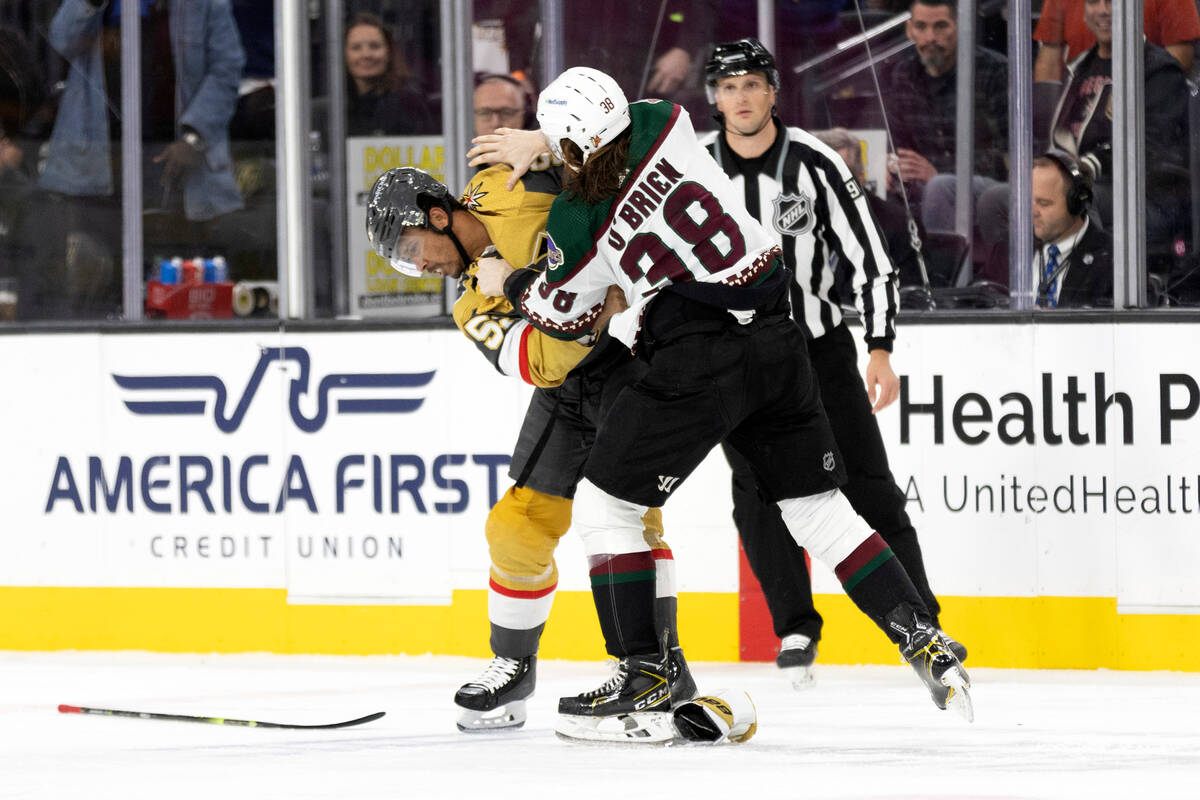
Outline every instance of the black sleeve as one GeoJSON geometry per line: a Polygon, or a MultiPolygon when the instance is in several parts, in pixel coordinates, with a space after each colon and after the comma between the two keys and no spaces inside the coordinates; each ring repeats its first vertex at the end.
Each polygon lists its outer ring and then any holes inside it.
{"type": "Polygon", "coordinates": [[[1187,163],[1188,124],[1187,113],[1189,91],[1183,70],[1173,63],[1166,68],[1156,70],[1146,78],[1145,105],[1145,160],[1148,171],[1162,170],[1182,173],[1187,163]]]}

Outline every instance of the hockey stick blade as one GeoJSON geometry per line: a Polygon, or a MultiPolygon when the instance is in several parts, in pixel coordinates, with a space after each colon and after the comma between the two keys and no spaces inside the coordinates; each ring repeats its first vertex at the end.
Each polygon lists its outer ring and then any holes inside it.
{"type": "Polygon", "coordinates": [[[57,709],[61,713],[75,713],[143,719],[192,722],[243,727],[285,729],[305,729],[309,730],[342,728],[360,725],[382,718],[386,713],[381,711],[354,719],[324,724],[302,724],[280,723],[256,720],[249,720],[133,711],[75,706],[60,704],[57,709]]]}

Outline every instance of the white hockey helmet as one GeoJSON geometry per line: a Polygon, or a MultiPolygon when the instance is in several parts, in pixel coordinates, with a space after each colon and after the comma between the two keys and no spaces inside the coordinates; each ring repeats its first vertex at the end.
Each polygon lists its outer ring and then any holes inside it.
{"type": "Polygon", "coordinates": [[[541,92],[538,99],[537,120],[555,156],[561,160],[563,156],[560,141],[565,138],[576,144],[581,149],[585,163],[590,154],[612,141],[630,125],[629,104],[622,90],[612,77],[596,69],[585,67],[572,67],[561,74],[541,92]]]}

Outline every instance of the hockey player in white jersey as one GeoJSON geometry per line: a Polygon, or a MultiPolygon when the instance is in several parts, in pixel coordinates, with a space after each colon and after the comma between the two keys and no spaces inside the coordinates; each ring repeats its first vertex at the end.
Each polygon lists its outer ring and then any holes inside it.
{"type": "MultiPolygon", "coordinates": [[[[837,488],[845,479],[843,464],[817,395],[801,332],[789,315],[789,274],[771,237],[749,215],[726,175],[699,144],[685,110],[668,102],[644,101],[630,105],[610,77],[590,68],[570,68],[539,96],[538,119],[551,147],[567,166],[564,194],[554,201],[548,221],[549,263],[543,274],[519,269],[504,279],[504,292],[526,319],[550,335],[572,340],[586,335],[601,314],[609,286],[620,286],[630,307],[610,320],[607,330],[650,363],[648,374],[619,395],[594,445],[576,495],[574,519],[591,564],[603,566],[616,582],[646,551],[639,520],[647,508],[663,504],[717,443],[725,440],[749,462],[765,496],[778,503],[792,536],[834,571],[852,600],[896,643],[941,708],[951,705],[970,717],[967,674],[935,627],[921,598],[886,543],[853,510],[837,488]]],[[[671,703],[664,652],[655,637],[652,606],[596,603],[610,652],[622,653],[617,675],[596,690],[560,700],[561,732],[577,736],[613,717],[665,711],[671,703]]],[[[495,285],[481,264],[480,291],[495,285]]]]}

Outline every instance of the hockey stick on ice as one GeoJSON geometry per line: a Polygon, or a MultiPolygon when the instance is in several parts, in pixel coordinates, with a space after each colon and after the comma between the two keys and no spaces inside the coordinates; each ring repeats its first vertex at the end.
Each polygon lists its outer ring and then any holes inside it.
{"type": "Polygon", "coordinates": [[[373,721],[383,717],[385,712],[378,712],[354,719],[332,723],[311,725],[197,716],[131,711],[75,706],[60,704],[57,709],[61,713],[76,713],[146,719],[195,722],[222,725],[262,728],[289,729],[331,729],[349,727],[373,721]]]}

